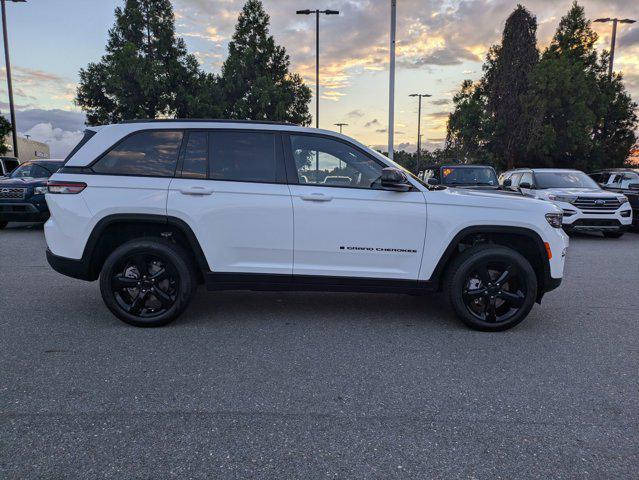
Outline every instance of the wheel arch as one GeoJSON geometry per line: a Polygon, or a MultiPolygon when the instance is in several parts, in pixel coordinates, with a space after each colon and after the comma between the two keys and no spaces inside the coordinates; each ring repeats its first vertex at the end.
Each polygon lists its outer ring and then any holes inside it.
{"type": "Polygon", "coordinates": [[[467,227],[458,232],[452,239],[439,260],[431,276],[431,281],[436,289],[440,290],[447,270],[453,259],[467,248],[480,244],[491,243],[508,247],[522,254],[531,264],[537,277],[538,283],[537,301],[539,302],[549,282],[550,276],[550,267],[544,242],[538,233],[531,229],[526,227],[491,225],[467,227]]]}
{"type": "Polygon", "coordinates": [[[87,267],[87,280],[96,280],[100,273],[101,268],[108,254],[128,240],[141,237],[155,236],[168,237],[185,248],[191,255],[202,281],[205,272],[211,271],[200,244],[192,229],[184,220],[171,216],[148,214],[113,214],[100,219],[94,227],[88,239],[83,252],[82,261],[87,267]]]}

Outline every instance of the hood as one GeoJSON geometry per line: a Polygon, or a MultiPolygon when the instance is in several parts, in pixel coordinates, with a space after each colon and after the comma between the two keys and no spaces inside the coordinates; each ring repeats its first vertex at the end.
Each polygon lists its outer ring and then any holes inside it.
{"type": "Polygon", "coordinates": [[[608,196],[612,197],[615,196],[614,194],[598,188],[552,188],[548,189],[543,189],[537,190],[541,196],[556,195],[582,196],[583,197],[603,197],[608,196]]]}
{"type": "Polygon", "coordinates": [[[0,177],[0,187],[21,187],[38,186],[42,186],[46,184],[49,178],[20,178],[0,177]]]}
{"type": "Polygon", "coordinates": [[[485,208],[494,208],[512,210],[528,211],[533,210],[547,213],[561,211],[558,207],[552,203],[546,201],[524,196],[518,193],[513,193],[497,190],[462,189],[460,188],[449,187],[442,190],[432,190],[426,193],[427,202],[432,204],[451,205],[485,208]]]}

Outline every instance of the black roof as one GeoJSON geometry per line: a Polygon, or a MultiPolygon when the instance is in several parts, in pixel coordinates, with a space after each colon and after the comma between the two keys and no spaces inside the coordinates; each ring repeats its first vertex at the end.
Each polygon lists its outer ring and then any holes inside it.
{"type": "Polygon", "coordinates": [[[292,123],[284,122],[261,120],[249,120],[227,119],[184,119],[177,118],[173,119],[134,119],[121,121],[120,124],[143,123],[158,123],[175,122],[198,123],[227,123],[250,124],[263,124],[272,125],[295,126],[301,126],[292,123]]]}

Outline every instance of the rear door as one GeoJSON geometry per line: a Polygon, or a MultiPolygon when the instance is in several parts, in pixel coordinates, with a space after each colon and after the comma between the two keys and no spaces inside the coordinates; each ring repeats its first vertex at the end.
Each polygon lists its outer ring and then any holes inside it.
{"type": "Polygon", "coordinates": [[[285,139],[290,186],[294,210],[295,228],[293,275],[328,276],[417,280],[421,262],[426,228],[426,205],[422,191],[401,192],[381,190],[380,179],[383,164],[362,150],[339,139],[311,134],[291,134],[285,139]],[[323,179],[332,176],[348,177],[348,185],[328,185],[323,179]]]}
{"type": "Polygon", "coordinates": [[[236,130],[193,130],[188,132],[176,177],[169,186],[167,210],[169,216],[177,217],[188,223],[197,237],[212,271],[220,273],[291,274],[293,261],[293,212],[289,190],[286,184],[281,140],[279,132],[236,130]]]}

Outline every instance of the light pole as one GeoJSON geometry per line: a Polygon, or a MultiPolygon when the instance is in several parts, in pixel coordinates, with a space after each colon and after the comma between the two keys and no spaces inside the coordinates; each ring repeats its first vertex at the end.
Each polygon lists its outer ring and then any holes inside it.
{"type": "MultiPolygon", "coordinates": [[[[16,158],[18,158],[18,151],[17,134],[15,112],[13,97],[13,93],[10,62],[6,16],[6,0],[1,0],[1,8],[4,44],[8,91],[10,113],[13,144],[13,153],[16,158]]],[[[26,0],[8,0],[14,2],[26,2],[26,0]]]]}
{"type": "Polygon", "coordinates": [[[396,12],[397,0],[391,0],[390,31],[390,47],[389,70],[389,104],[388,139],[388,157],[392,160],[394,156],[394,102],[395,80],[395,57],[396,35],[396,12]]]}
{"type": "Polygon", "coordinates": [[[429,94],[410,94],[409,97],[418,97],[418,129],[417,152],[417,159],[416,164],[417,174],[419,174],[419,170],[421,147],[421,112],[422,98],[427,97],[433,96],[429,94]]]}
{"type": "Polygon", "coordinates": [[[636,20],[630,19],[606,18],[601,18],[594,20],[594,22],[601,23],[605,23],[612,22],[612,32],[610,52],[609,69],[609,78],[612,78],[613,66],[614,59],[616,38],[617,26],[618,23],[624,23],[631,24],[636,22],[636,20]]]}
{"type": "Polygon", "coordinates": [[[309,15],[314,13],[316,16],[316,94],[316,128],[319,128],[319,14],[332,15],[338,15],[340,11],[334,10],[313,10],[307,9],[305,10],[297,10],[295,14],[302,15],[309,15]]]}
{"type": "Polygon", "coordinates": [[[348,124],[346,123],[335,123],[334,125],[339,127],[339,133],[342,134],[342,127],[344,126],[348,126],[348,124]]]}

